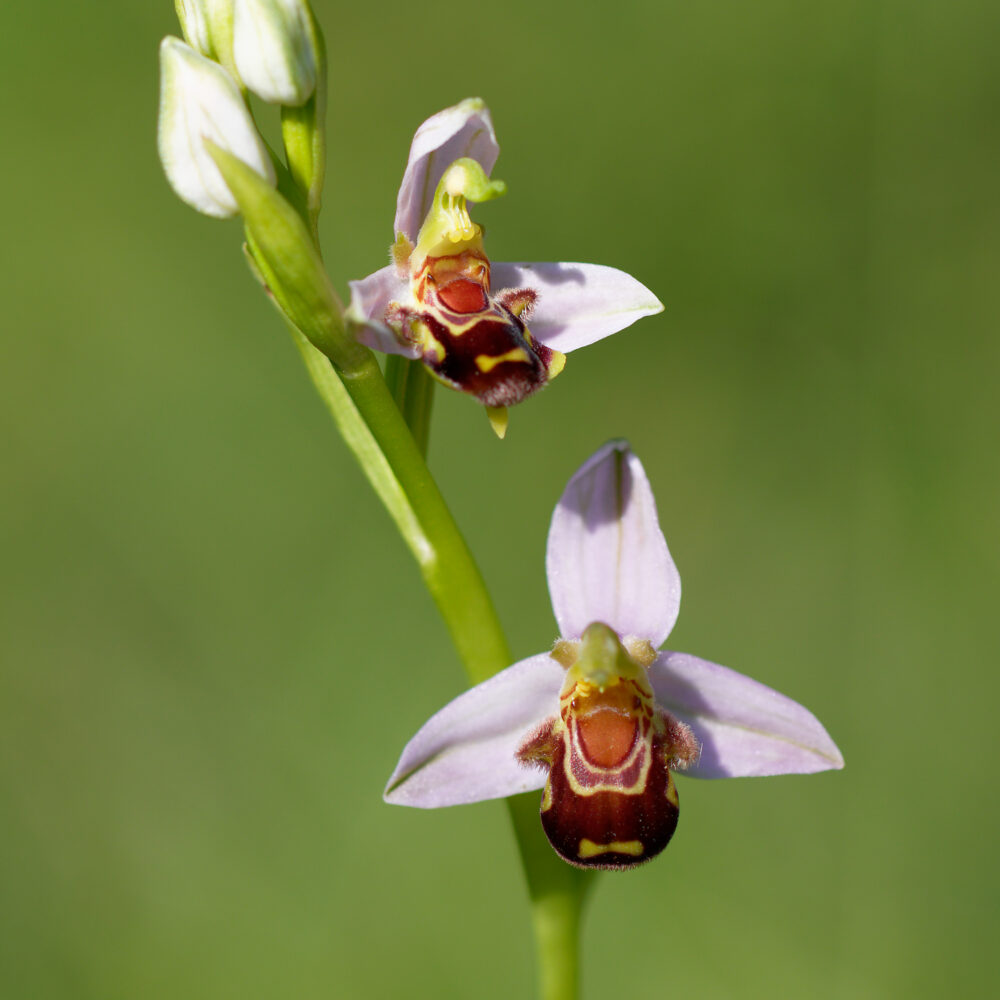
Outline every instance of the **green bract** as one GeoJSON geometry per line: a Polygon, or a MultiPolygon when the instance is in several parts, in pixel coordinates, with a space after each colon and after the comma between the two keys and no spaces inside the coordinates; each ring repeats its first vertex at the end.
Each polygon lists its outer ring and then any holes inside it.
{"type": "Polygon", "coordinates": [[[345,370],[357,365],[368,355],[368,351],[347,335],[343,327],[342,310],[305,223],[289,202],[242,161],[216,145],[209,143],[207,151],[217,165],[244,217],[248,241],[256,264],[269,290],[282,310],[296,327],[320,350],[345,370]]]}

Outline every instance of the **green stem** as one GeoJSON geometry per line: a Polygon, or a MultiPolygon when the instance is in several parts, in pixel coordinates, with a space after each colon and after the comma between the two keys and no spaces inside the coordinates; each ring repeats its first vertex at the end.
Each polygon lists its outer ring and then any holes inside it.
{"type": "Polygon", "coordinates": [[[412,434],[422,454],[426,458],[429,439],[430,423],[435,385],[434,380],[422,363],[396,355],[390,355],[387,359],[385,374],[386,383],[412,434]]]}
{"type": "Polygon", "coordinates": [[[517,840],[526,877],[531,905],[539,978],[539,997],[543,1000],[577,1000],[579,993],[579,947],[580,923],[585,898],[597,875],[574,868],[558,859],[545,837],[539,819],[538,794],[530,793],[507,799],[508,809],[517,840]]]}
{"type": "MultiPolygon", "coordinates": [[[[445,621],[470,679],[476,683],[506,667],[512,660],[499,620],[480,574],[374,361],[365,370],[339,376],[331,364],[294,326],[292,332],[314,384],[355,456],[413,553],[445,621]]],[[[525,871],[531,906],[539,972],[540,1000],[577,1000],[579,987],[578,966],[579,921],[584,897],[593,875],[573,869],[557,857],[546,840],[538,818],[538,795],[530,794],[508,799],[508,809],[525,871]]]]}
{"type": "MultiPolygon", "coordinates": [[[[290,203],[241,161],[217,147],[208,146],[244,214],[251,267],[287,320],[314,384],[345,439],[417,561],[426,584],[443,617],[470,679],[476,684],[508,666],[512,660],[497,614],[478,568],[424,460],[431,401],[429,380],[421,366],[410,366],[406,378],[422,379],[399,389],[410,427],[387,385],[373,354],[353,338],[345,325],[344,310],[323,266],[307,209],[299,196],[290,203]]],[[[578,990],[577,955],[580,910],[586,879],[556,857],[545,841],[537,815],[537,805],[521,797],[508,803],[528,882],[541,975],[541,1000],[575,1000],[578,990]]],[[[312,167],[304,154],[300,164],[304,177],[312,167]]],[[[300,139],[289,121],[289,137],[300,139]]]]}
{"type": "Polygon", "coordinates": [[[325,41],[320,27],[310,9],[308,13],[310,30],[318,68],[316,88],[308,101],[301,107],[281,106],[282,138],[289,170],[300,190],[306,193],[306,210],[303,216],[318,247],[318,216],[320,211],[326,159],[325,120],[327,97],[327,78],[325,41]]]}
{"type": "Polygon", "coordinates": [[[327,359],[297,329],[293,334],[316,387],[369,480],[389,512],[418,563],[427,586],[442,615],[471,680],[476,684],[512,663],[511,656],[495,610],[479,570],[388,389],[373,356],[351,372],[338,374],[327,359]]]}

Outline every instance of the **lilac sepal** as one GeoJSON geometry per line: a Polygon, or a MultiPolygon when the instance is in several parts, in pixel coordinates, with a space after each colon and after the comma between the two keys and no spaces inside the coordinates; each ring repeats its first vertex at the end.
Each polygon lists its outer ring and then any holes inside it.
{"type": "Polygon", "coordinates": [[[489,111],[482,99],[470,98],[429,118],[418,128],[411,145],[407,165],[397,199],[395,233],[404,233],[413,244],[432,202],[436,188],[448,166],[459,158],[470,157],[480,163],[488,176],[498,157],[499,151],[489,111]]]}
{"type": "Polygon", "coordinates": [[[394,301],[406,306],[411,300],[410,282],[400,277],[395,266],[389,265],[361,279],[348,282],[352,297],[346,315],[357,339],[368,347],[387,354],[396,354],[411,358],[417,357],[419,353],[416,348],[401,343],[390,327],[383,321],[387,306],[394,301]]]}
{"type": "Polygon", "coordinates": [[[567,353],[605,338],[629,326],[641,318],[663,312],[663,305],[643,284],[624,272],[604,265],[573,263],[494,263],[490,272],[493,289],[514,288],[530,288],[538,293],[538,301],[527,322],[533,336],[548,347],[567,353]]]}
{"type": "Polygon", "coordinates": [[[547,779],[544,770],[521,765],[514,756],[526,736],[547,717],[556,712],[564,671],[548,654],[539,654],[517,663],[457,697],[428,720],[406,746],[383,795],[388,803],[431,808],[463,804],[540,789],[547,779]]]}
{"type": "Polygon", "coordinates": [[[751,678],[730,669],[684,653],[661,651],[648,673],[659,705],[691,727],[702,746],[699,762],[685,773],[696,778],[719,778],[804,773],[843,768],[843,757],[819,721],[802,705],[751,678]]]}
{"type": "MultiPolygon", "coordinates": [[[[491,286],[496,291],[506,288],[529,288],[540,294],[537,303],[528,320],[528,327],[535,338],[548,346],[566,353],[616,333],[641,318],[662,311],[663,306],[640,282],[621,271],[601,265],[570,263],[493,263],[491,270],[491,286]]],[[[390,302],[409,303],[411,295],[408,278],[400,277],[395,267],[387,266],[361,279],[349,282],[351,299],[348,316],[354,324],[357,338],[366,345],[382,352],[414,357],[414,353],[401,345],[384,320],[386,308],[390,302]]]]}
{"type": "Polygon", "coordinates": [[[604,622],[624,637],[635,636],[658,646],[667,637],[678,616],[681,589],[679,575],[659,526],[653,494],[641,463],[624,441],[613,441],[601,448],[571,478],[556,507],[549,532],[546,563],[549,587],[555,616],[563,638],[577,638],[594,621],[604,622]]]}

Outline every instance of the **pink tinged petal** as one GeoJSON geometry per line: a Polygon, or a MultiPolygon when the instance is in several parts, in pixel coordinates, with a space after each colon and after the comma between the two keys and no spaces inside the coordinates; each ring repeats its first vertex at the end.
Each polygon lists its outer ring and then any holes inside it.
{"type": "Polygon", "coordinates": [[[690,727],[701,744],[701,759],[685,773],[700,778],[759,776],[793,773],[808,773],[844,767],[843,757],[819,721],[803,706],[757,681],[730,669],[684,653],[662,651],[650,669],[650,679],[658,704],[690,727]]]}
{"type": "Polygon", "coordinates": [[[359,280],[349,282],[351,297],[347,318],[357,339],[367,346],[386,354],[397,354],[413,358],[418,356],[418,349],[401,344],[395,334],[384,321],[387,306],[393,301],[407,304],[411,296],[409,282],[399,277],[396,267],[389,265],[359,280]]]}
{"type": "Polygon", "coordinates": [[[470,98],[427,119],[418,129],[412,142],[407,165],[398,195],[395,222],[395,233],[403,233],[414,243],[432,201],[436,188],[448,165],[462,157],[470,157],[478,161],[488,176],[495,164],[499,151],[489,111],[482,99],[470,98]]]}
{"type": "Polygon", "coordinates": [[[546,565],[554,612],[563,638],[577,638],[594,621],[604,622],[623,636],[636,636],[658,646],[668,635],[678,616],[681,589],[680,579],[659,526],[653,494],[641,464],[625,441],[613,441],[601,448],[571,478],[555,510],[549,532],[546,565]]]}
{"type": "Polygon", "coordinates": [[[547,779],[544,770],[520,764],[514,755],[527,735],[547,717],[558,711],[559,692],[565,671],[546,653],[519,662],[456,698],[428,720],[404,749],[383,796],[388,803],[427,808],[449,806],[502,797],[541,788],[547,779]]]}
{"type": "Polygon", "coordinates": [[[491,281],[494,288],[531,288],[538,293],[538,301],[529,318],[528,325],[533,335],[546,346],[566,353],[591,344],[623,329],[645,316],[657,314],[663,310],[663,305],[644,285],[623,271],[602,265],[571,263],[493,263],[491,281]]]}

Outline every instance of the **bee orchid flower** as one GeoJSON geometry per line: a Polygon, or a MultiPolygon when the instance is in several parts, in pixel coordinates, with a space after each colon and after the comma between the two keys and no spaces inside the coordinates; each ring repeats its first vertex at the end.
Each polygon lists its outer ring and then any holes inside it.
{"type": "Polygon", "coordinates": [[[540,820],[552,846],[564,860],[579,867],[628,868],[651,859],[668,844],[678,821],[678,797],[672,771],[703,779],[815,772],[844,766],[841,754],[819,721],[803,706],[745,675],[685,653],[657,650],[677,621],[681,582],[658,522],[653,494],[641,464],[625,442],[615,441],[598,450],[571,478],[554,512],[547,546],[547,575],[552,604],[561,635],[551,652],[524,659],[459,696],[430,719],[406,746],[385,791],[386,802],[428,808],[463,804],[543,788],[540,820]]]}
{"type": "Polygon", "coordinates": [[[421,360],[437,381],[472,395],[487,407],[495,426],[504,424],[505,410],[543,387],[563,369],[566,354],[610,335],[664,308],[655,296],[636,279],[612,267],[578,263],[493,263],[485,254],[482,228],[470,220],[467,203],[489,200],[506,192],[504,183],[488,179],[499,152],[488,108],[480,99],[469,99],[424,121],[414,137],[398,197],[391,265],[351,284],[349,316],[359,340],[377,350],[421,360]]]}

